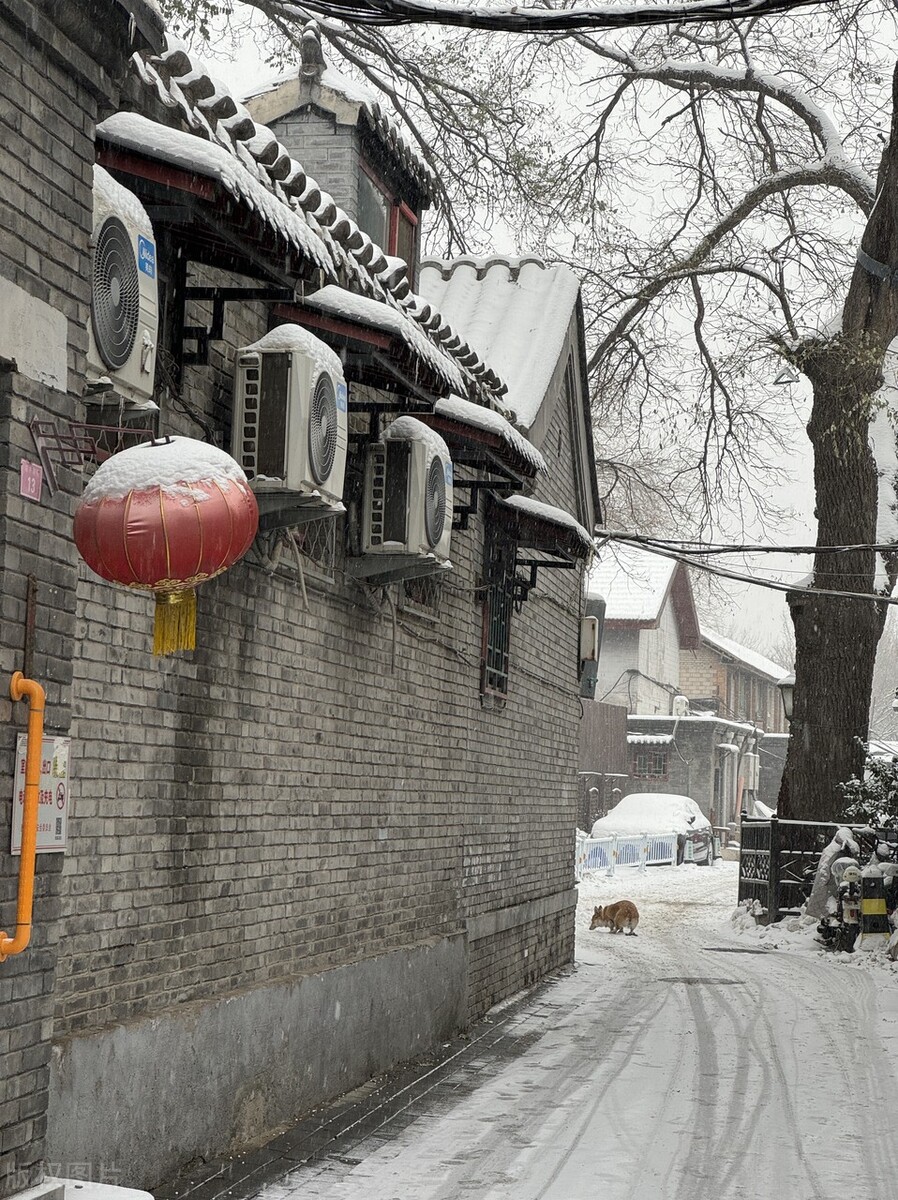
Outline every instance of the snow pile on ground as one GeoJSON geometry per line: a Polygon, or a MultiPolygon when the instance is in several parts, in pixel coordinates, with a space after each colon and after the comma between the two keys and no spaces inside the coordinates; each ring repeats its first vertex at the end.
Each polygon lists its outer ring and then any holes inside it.
{"type": "Polygon", "coordinates": [[[789,916],[771,925],[759,924],[753,913],[759,906],[744,902],[732,912],[729,923],[731,933],[765,949],[787,951],[794,954],[810,954],[848,967],[872,968],[893,974],[898,971],[898,962],[893,962],[887,955],[888,938],[881,934],[860,936],[852,953],[825,948],[817,938],[818,919],[809,915],[789,916]]]}

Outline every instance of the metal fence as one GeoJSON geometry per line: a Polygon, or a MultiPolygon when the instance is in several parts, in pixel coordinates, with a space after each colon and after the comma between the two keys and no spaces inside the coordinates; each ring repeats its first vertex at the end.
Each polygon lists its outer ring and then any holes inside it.
{"type": "Polygon", "coordinates": [[[668,835],[618,835],[597,839],[577,836],[575,876],[579,882],[587,872],[604,870],[608,876],[613,876],[617,868],[636,868],[644,872],[647,866],[677,863],[677,836],[675,832],[668,835]]]}
{"type": "MultiPolygon", "coordinates": [[[[764,912],[764,919],[770,924],[788,915],[798,914],[807,898],[822,851],[831,841],[837,829],[847,827],[843,824],[752,818],[742,813],[740,829],[741,841],[738,900],[756,900],[764,912]]],[[[859,827],[846,826],[857,832],[859,827]]]]}

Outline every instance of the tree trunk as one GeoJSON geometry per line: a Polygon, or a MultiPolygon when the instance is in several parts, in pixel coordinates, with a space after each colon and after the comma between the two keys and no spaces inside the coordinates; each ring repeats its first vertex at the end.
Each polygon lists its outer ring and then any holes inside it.
{"type": "MultiPolygon", "coordinates": [[[[818,546],[871,544],[877,541],[877,468],[868,440],[873,401],[880,388],[886,351],[898,332],[898,64],[893,73],[891,129],[878,171],[877,196],[861,241],[862,254],[854,270],[843,307],[840,332],[828,338],[811,338],[794,348],[788,356],[812,380],[813,403],[808,432],[814,451],[818,546]]],[[[876,648],[885,623],[885,605],[873,601],[817,596],[796,590],[788,596],[796,637],[796,662],[793,718],[778,806],[779,817],[841,821],[844,804],[837,784],[863,772],[876,648]]],[[[871,594],[875,586],[876,552],[861,549],[848,553],[815,555],[814,587],[871,594]]],[[[895,555],[887,559],[890,581],[894,585],[895,555]]]]}
{"type": "MultiPolygon", "coordinates": [[[[844,803],[837,784],[862,772],[876,649],[884,624],[885,606],[871,601],[835,598],[794,591],[788,597],[796,638],[796,677],[793,718],[778,811],[780,817],[824,821],[841,821],[844,803]]],[[[814,380],[814,402],[808,430],[815,456],[815,482],[818,546],[875,543],[877,511],[877,469],[868,441],[869,399],[864,386],[868,372],[856,370],[857,358],[838,338],[823,347],[805,368],[814,380]]],[[[871,550],[816,555],[813,582],[817,588],[871,593],[873,589],[877,555],[871,550]]]]}

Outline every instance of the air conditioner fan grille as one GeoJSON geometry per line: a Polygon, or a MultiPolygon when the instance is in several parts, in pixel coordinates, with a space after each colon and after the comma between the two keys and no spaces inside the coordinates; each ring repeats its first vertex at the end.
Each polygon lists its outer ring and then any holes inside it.
{"type": "Polygon", "coordinates": [[[338,436],[338,415],[335,388],[329,375],[323,372],[318,378],[313,392],[309,414],[309,455],[311,472],[315,482],[320,485],[325,484],[333,469],[336,455],[338,436]]]}
{"type": "Polygon", "coordinates": [[[92,322],[97,349],[105,364],[113,369],[121,368],[128,360],[136,339],[139,320],[140,300],[139,276],[131,237],[122,221],[115,217],[108,217],[102,226],[97,238],[93,259],[92,284],[92,322]]]}
{"type": "Polygon", "coordinates": [[[442,461],[436,457],[431,460],[427,475],[425,501],[425,527],[428,543],[431,547],[435,547],[442,536],[445,525],[447,503],[445,473],[442,461]]]}

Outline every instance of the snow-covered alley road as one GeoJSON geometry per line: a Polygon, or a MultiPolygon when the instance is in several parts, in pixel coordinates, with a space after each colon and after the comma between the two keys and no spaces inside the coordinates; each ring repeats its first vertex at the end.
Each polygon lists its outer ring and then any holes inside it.
{"type": "Polygon", "coordinates": [[[303,1162],[301,1155],[259,1193],[266,1200],[698,1200],[781,1200],[828,1200],[856,1194],[876,1200],[898,1199],[898,1141],[892,1116],[898,1073],[898,972],[879,949],[834,956],[815,947],[809,930],[758,930],[749,921],[735,922],[736,865],[722,862],[712,868],[684,867],[592,878],[580,885],[578,968],[539,991],[533,1001],[498,1013],[457,1063],[434,1073],[434,1084],[391,1108],[303,1162]],[[635,900],[642,914],[637,938],[587,929],[593,905],[626,896],[635,900]]]}

